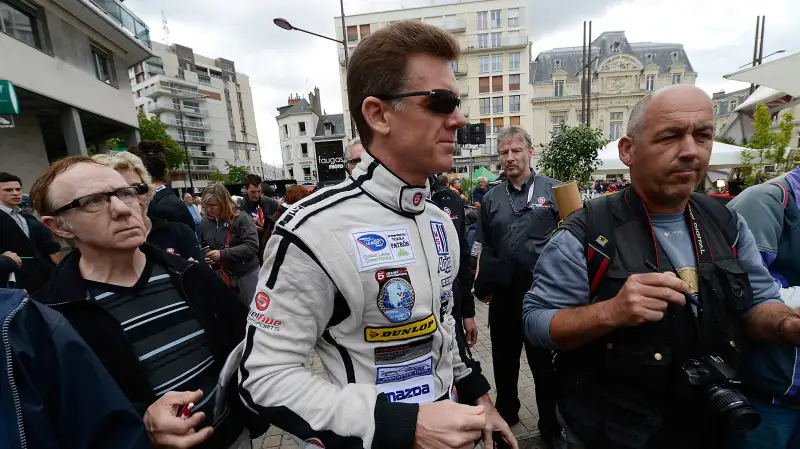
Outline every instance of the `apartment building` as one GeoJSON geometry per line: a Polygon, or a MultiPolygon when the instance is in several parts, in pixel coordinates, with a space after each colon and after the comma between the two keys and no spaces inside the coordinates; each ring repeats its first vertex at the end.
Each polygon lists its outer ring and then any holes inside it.
{"type": "Polygon", "coordinates": [[[146,113],[149,117],[158,116],[167,128],[167,132],[187,150],[190,162],[173,170],[172,183],[173,188],[194,188],[196,192],[209,184],[210,173],[227,173],[227,163],[233,166],[247,167],[248,171],[263,176],[258,135],[256,127],[253,99],[248,76],[236,71],[235,62],[224,58],[212,58],[197,54],[189,47],[177,44],[166,45],[154,42],[152,46],[154,55],[143,62],[134,66],[129,72],[136,108],[146,113]]]}
{"type": "MultiPolygon", "coordinates": [[[[529,76],[530,48],[528,38],[527,10],[528,2],[524,0],[476,0],[348,16],[344,17],[346,30],[342,30],[341,18],[335,18],[336,34],[347,43],[350,53],[358,51],[358,44],[371,33],[400,20],[417,20],[440,27],[450,32],[459,42],[462,52],[460,59],[451,62],[462,99],[462,110],[469,123],[484,123],[487,127],[487,145],[464,148],[455,161],[456,171],[466,171],[468,166],[484,166],[497,170],[496,135],[503,126],[520,125],[530,131],[532,127],[529,76]]],[[[340,76],[347,136],[353,136],[347,99],[346,74],[344,63],[344,49],[340,47],[340,76]]]]}
{"type": "Polygon", "coordinates": [[[318,166],[318,149],[323,150],[326,157],[332,154],[339,156],[343,155],[343,150],[347,140],[345,120],[343,114],[326,114],[322,108],[319,89],[315,87],[313,91],[308,94],[308,100],[297,95],[288,97],[287,105],[277,108],[278,112],[276,119],[279,128],[285,179],[294,179],[297,183],[307,185],[317,185],[320,180],[318,166]]]}
{"type": "Polygon", "coordinates": [[[713,94],[712,99],[714,104],[715,126],[715,132],[719,134],[726,122],[733,114],[737,107],[746,101],[750,94],[750,88],[743,89],[728,93],[723,90],[713,94]]]}
{"type": "MultiPolygon", "coordinates": [[[[653,91],[672,84],[694,84],[697,76],[681,43],[629,43],[623,30],[601,33],[591,44],[591,95],[590,122],[592,127],[599,127],[606,138],[612,141],[624,136],[628,121],[630,108],[641,98],[653,91]]],[[[536,149],[550,141],[552,133],[558,131],[562,124],[574,126],[582,122],[581,107],[581,69],[586,65],[583,61],[582,47],[554,48],[540,53],[531,64],[531,83],[533,87],[532,109],[533,117],[533,142],[536,149]]]]}
{"type": "Polygon", "coordinates": [[[123,135],[130,144],[138,140],[138,124],[126,72],[129,67],[151,56],[149,30],[146,24],[118,0],[93,1],[89,0],[60,1],[48,0],[0,0],[0,80],[6,80],[0,89],[0,98],[4,97],[19,105],[14,114],[0,117],[0,159],[4,171],[15,173],[23,180],[23,187],[27,190],[42,171],[53,161],[68,155],[86,155],[90,147],[105,148],[106,139],[123,135]]]}

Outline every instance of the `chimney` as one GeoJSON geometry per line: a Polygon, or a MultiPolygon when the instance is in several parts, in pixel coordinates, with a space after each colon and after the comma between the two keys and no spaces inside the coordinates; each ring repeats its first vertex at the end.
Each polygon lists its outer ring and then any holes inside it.
{"type": "Polygon", "coordinates": [[[292,105],[297,104],[300,100],[299,94],[294,96],[290,95],[288,99],[288,105],[292,105]]]}
{"type": "Polygon", "coordinates": [[[314,91],[309,93],[309,97],[310,101],[311,109],[316,115],[320,116],[322,115],[321,104],[321,100],[319,90],[319,88],[315,86],[314,91]]]}

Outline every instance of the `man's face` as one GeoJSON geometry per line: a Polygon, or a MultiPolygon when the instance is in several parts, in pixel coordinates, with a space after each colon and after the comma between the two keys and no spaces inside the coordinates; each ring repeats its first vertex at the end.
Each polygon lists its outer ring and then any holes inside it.
{"type": "MultiPolygon", "coordinates": [[[[132,251],[143,244],[145,240],[145,225],[143,209],[138,202],[127,204],[113,195],[109,202],[95,212],[89,212],[79,208],[71,209],[63,213],[59,217],[49,216],[42,216],[44,223],[61,237],[75,239],[79,246],[84,245],[105,250],[132,251]]],[[[108,192],[130,185],[121,174],[108,167],[91,163],[79,163],[56,177],[50,186],[48,198],[48,204],[54,209],[60,208],[75,199],[96,193],[108,192]]]]}
{"type": "Polygon", "coordinates": [[[487,183],[485,180],[480,180],[478,183],[478,187],[482,189],[486,189],[488,184],[487,183]]]}
{"type": "Polygon", "coordinates": [[[22,201],[22,188],[20,183],[16,181],[0,182],[0,204],[13,209],[19,205],[22,201]]]}
{"type": "MultiPolygon", "coordinates": [[[[452,166],[456,130],[466,126],[466,120],[458,107],[448,114],[434,112],[426,107],[429,101],[429,96],[414,96],[402,99],[404,106],[399,110],[391,109],[387,114],[387,122],[389,126],[388,138],[394,152],[398,153],[398,161],[403,164],[407,172],[419,174],[426,177],[437,173],[448,172],[452,166]]],[[[416,54],[409,56],[407,64],[409,82],[404,92],[427,91],[435,89],[443,89],[458,93],[458,87],[450,65],[445,59],[426,54],[416,54]]]]}
{"type": "Polygon", "coordinates": [[[193,204],[197,206],[200,206],[201,204],[201,198],[198,196],[197,196],[193,198],[193,204]]]}
{"type": "Polygon", "coordinates": [[[653,97],[645,109],[643,123],[636,138],[625,137],[620,142],[620,159],[630,167],[633,184],[652,202],[667,207],[681,205],[689,198],[695,187],[702,179],[707,170],[712,149],[714,136],[714,125],[713,104],[706,94],[699,89],[682,86],[660,92],[653,97]]]}
{"type": "Polygon", "coordinates": [[[250,185],[248,185],[246,191],[248,198],[251,202],[256,202],[260,200],[262,194],[262,190],[260,186],[250,185]]]}
{"type": "Polygon", "coordinates": [[[184,194],[183,199],[184,203],[188,205],[192,205],[193,203],[193,197],[192,195],[187,193],[188,194],[184,194]]]}
{"type": "Polygon", "coordinates": [[[349,158],[346,164],[347,173],[351,173],[360,160],[361,155],[364,150],[363,145],[359,143],[352,146],[349,154],[349,158]]]}
{"type": "MultiPolygon", "coordinates": [[[[126,169],[119,172],[124,178],[126,183],[131,186],[139,184],[143,182],[139,174],[135,171],[130,169],[126,169]]],[[[147,193],[139,195],[139,203],[144,211],[146,207],[147,201],[147,193]]]]}
{"type": "Polygon", "coordinates": [[[527,146],[526,140],[520,136],[514,136],[514,137],[503,140],[499,147],[499,151],[501,167],[508,178],[513,178],[525,174],[530,167],[530,160],[533,155],[533,149],[527,146]]]}

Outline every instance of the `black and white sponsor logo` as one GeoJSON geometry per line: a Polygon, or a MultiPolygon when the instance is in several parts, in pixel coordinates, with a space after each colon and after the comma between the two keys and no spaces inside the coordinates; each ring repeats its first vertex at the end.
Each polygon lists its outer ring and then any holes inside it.
{"type": "Polygon", "coordinates": [[[438,273],[441,274],[441,273],[450,274],[452,271],[452,258],[448,255],[443,256],[439,256],[438,261],[438,273]]]}
{"type": "Polygon", "coordinates": [[[387,365],[400,363],[415,359],[427,354],[430,354],[432,350],[432,343],[433,337],[428,337],[421,340],[399,345],[376,348],[374,350],[376,365],[387,365]]]}
{"type": "Polygon", "coordinates": [[[389,402],[392,402],[406,400],[414,397],[423,395],[430,394],[430,385],[425,384],[414,386],[410,388],[405,388],[392,392],[387,392],[386,395],[389,402]]]}
{"type": "Polygon", "coordinates": [[[441,287],[444,288],[450,286],[452,283],[452,276],[448,276],[442,279],[441,280],[441,287]]]}

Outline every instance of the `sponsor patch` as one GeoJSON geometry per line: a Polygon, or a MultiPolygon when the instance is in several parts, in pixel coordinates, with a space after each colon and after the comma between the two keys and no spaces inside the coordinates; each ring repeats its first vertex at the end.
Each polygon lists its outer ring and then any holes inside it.
{"type": "Polygon", "coordinates": [[[452,276],[448,276],[442,279],[441,280],[441,287],[443,288],[452,285],[452,276]]]}
{"type": "Polygon", "coordinates": [[[398,402],[422,404],[432,402],[434,398],[432,390],[433,379],[432,375],[427,382],[403,382],[395,384],[389,384],[376,386],[377,390],[385,394],[389,402],[398,402]]]}
{"type": "Polygon", "coordinates": [[[444,273],[449,275],[452,271],[452,258],[448,255],[440,255],[438,258],[438,265],[437,272],[440,274],[444,273]]]}
{"type": "Polygon", "coordinates": [[[452,290],[441,291],[440,298],[440,321],[444,322],[444,317],[448,311],[452,299],[453,301],[453,294],[452,290]]]}
{"type": "Polygon", "coordinates": [[[270,299],[268,295],[264,292],[258,292],[255,297],[254,300],[256,308],[260,311],[264,311],[268,308],[270,303],[270,299]]]}
{"type": "Polygon", "coordinates": [[[419,206],[419,205],[422,201],[423,196],[421,192],[418,192],[414,194],[412,201],[414,206],[419,206]]]}
{"type": "Polygon", "coordinates": [[[266,314],[250,310],[247,318],[248,323],[265,330],[276,331],[280,331],[281,321],[267,316],[266,314]]]}
{"type": "Polygon", "coordinates": [[[376,384],[381,384],[403,382],[417,377],[432,376],[432,356],[426,359],[405,365],[385,367],[380,367],[376,369],[376,384]]]}
{"type": "Polygon", "coordinates": [[[415,259],[411,241],[407,227],[393,227],[376,229],[351,231],[351,236],[357,260],[358,270],[362,272],[381,265],[388,265],[405,262],[411,262],[415,259]]]}
{"type": "Polygon", "coordinates": [[[601,246],[603,247],[608,243],[608,239],[601,235],[599,235],[595,241],[601,246]]]}
{"type": "Polygon", "coordinates": [[[449,248],[447,238],[445,225],[441,222],[431,221],[430,224],[432,234],[438,255],[443,256],[449,256],[449,248]]]}
{"type": "Polygon", "coordinates": [[[401,341],[431,334],[437,329],[437,323],[434,314],[420,320],[401,325],[388,327],[365,327],[365,341],[370,342],[378,342],[401,341]]]}
{"type": "Polygon", "coordinates": [[[396,363],[401,363],[421,357],[426,354],[430,354],[433,349],[433,337],[428,337],[421,340],[393,346],[385,346],[381,348],[375,348],[375,365],[390,365],[396,363]]]}
{"type": "Polygon", "coordinates": [[[412,309],[415,303],[415,293],[407,269],[403,266],[402,268],[381,270],[377,271],[375,277],[379,284],[379,291],[377,299],[377,305],[382,314],[393,323],[397,323],[405,321],[411,317],[412,309]]]}

